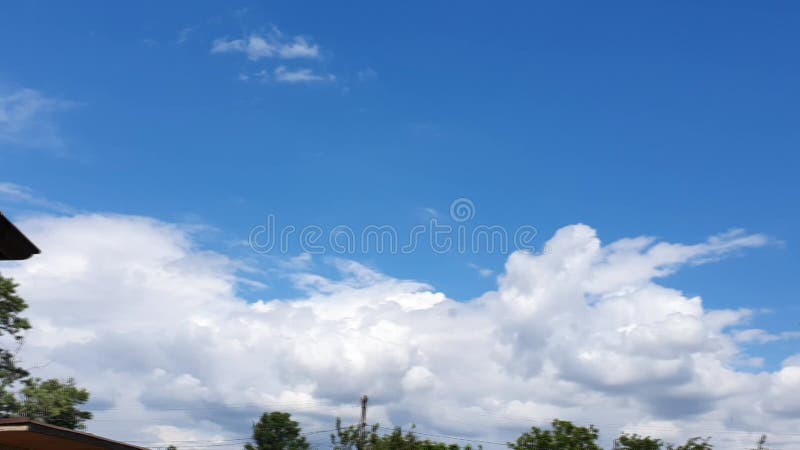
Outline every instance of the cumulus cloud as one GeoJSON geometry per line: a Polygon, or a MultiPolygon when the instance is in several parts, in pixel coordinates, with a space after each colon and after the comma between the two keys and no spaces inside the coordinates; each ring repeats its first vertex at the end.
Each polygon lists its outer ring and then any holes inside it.
{"type": "Polygon", "coordinates": [[[52,114],[75,106],[74,102],[49,97],[34,89],[24,88],[10,92],[0,93],[0,144],[12,144],[18,147],[35,147],[55,149],[63,148],[64,143],[52,118],[52,114]]]}
{"type": "Polygon", "coordinates": [[[241,262],[197,247],[187,229],[150,218],[108,215],[40,216],[18,224],[44,252],[29,261],[5,265],[3,272],[20,282],[34,326],[23,356],[26,364],[45,363],[37,376],[73,376],[92,391],[97,420],[90,423],[90,431],[136,441],[201,440],[228,444],[247,435],[250,421],[264,410],[289,410],[309,429],[328,429],[337,414],[347,422],[356,421],[358,396],[370,394],[370,421],[385,424],[416,423],[421,431],[505,441],[533,424],[543,424],[555,417],[600,425],[607,441],[622,429],[672,438],[712,434],[721,448],[745,447],[759,431],[770,433],[772,443],[797,446],[796,422],[800,417],[800,355],[788,359],[778,371],[754,373],[735,368],[744,355],[736,330],[752,313],[746,310],[707,310],[700,299],[657,284],[655,280],[684,266],[714,260],[730,252],[766,244],[766,237],[741,232],[724,234],[695,245],[661,243],[639,237],[603,245],[593,228],[583,225],[565,226],[552,237],[544,254],[515,253],[509,257],[496,289],[468,302],[457,302],[423,282],[395,278],[349,260],[330,260],[338,275],[330,278],[311,272],[306,256],[289,262],[298,297],[247,302],[237,295],[241,262]]]}

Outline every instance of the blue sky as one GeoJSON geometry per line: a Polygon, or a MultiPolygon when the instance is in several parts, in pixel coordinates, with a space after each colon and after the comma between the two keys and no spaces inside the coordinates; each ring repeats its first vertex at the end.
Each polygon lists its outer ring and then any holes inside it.
{"type": "MultiPolygon", "coordinates": [[[[193,227],[195,245],[265,270],[258,280],[270,288],[242,287],[241,296],[250,301],[298,296],[297,283],[268,269],[302,253],[295,244],[286,255],[260,256],[241,243],[272,213],[282,225],[350,226],[389,225],[403,233],[434,218],[453,225],[448,209],[455,199],[468,198],[475,209],[471,224],[493,224],[511,231],[525,224],[537,228],[537,250],[562,226],[581,223],[594,227],[605,244],[627,237],[650,236],[669,242],[696,243],[737,228],[769,237],[768,244],[738,250],[718,262],[686,268],[658,282],[703,299],[706,308],[759,309],[751,325],[773,332],[796,331],[800,325],[796,286],[800,262],[797,245],[800,158],[798,154],[800,6],[793,2],[563,2],[489,5],[481,2],[313,3],[144,2],[111,6],[106,2],[33,2],[5,3],[0,19],[0,165],[4,184],[25,190],[0,198],[0,207],[18,221],[42,212],[57,215],[96,213],[142,216],[193,227]]],[[[465,302],[495,288],[509,254],[439,254],[423,248],[410,254],[356,253],[347,257],[396,278],[418,280],[465,302]]],[[[753,350],[773,370],[798,349],[796,339],[771,341],[753,350]]]]}
{"type": "MultiPolygon", "coordinates": [[[[119,5],[28,2],[6,6],[0,22],[4,60],[0,80],[5,91],[26,87],[71,104],[47,117],[60,145],[5,144],[0,156],[6,179],[85,210],[147,215],[175,221],[199,221],[219,229],[209,245],[240,239],[269,212],[291,224],[389,224],[410,229],[426,207],[445,212],[452,199],[466,196],[476,204],[478,221],[509,226],[533,224],[543,239],[564,223],[589,223],[607,240],[643,234],[689,243],[734,227],[764,233],[785,244],[676,276],[668,284],[703,295],[710,305],[757,305],[784,312],[764,319],[785,326],[796,326],[794,276],[800,268],[792,237],[800,222],[793,206],[798,200],[796,106],[800,97],[796,51],[798,10],[790,1],[758,6],[747,2],[655,3],[503,5],[492,9],[478,3],[377,5],[366,2],[347,4],[243,4],[235,9],[220,3],[119,5]],[[244,54],[211,54],[214,40],[269,32],[274,26],[287,36],[305,36],[321,50],[318,59],[248,60],[244,54]],[[279,65],[334,76],[335,80],[293,84],[252,80],[262,70],[273,72],[279,65]]],[[[499,270],[505,258],[500,255],[443,256],[420,252],[405,257],[360,256],[396,276],[421,278],[459,298],[471,298],[492,285],[494,280],[478,277],[468,264],[499,270]]]]}
{"type": "MultiPolygon", "coordinates": [[[[427,207],[445,211],[454,198],[467,197],[475,203],[479,220],[511,227],[531,223],[544,239],[561,225],[582,222],[597,227],[605,241],[640,234],[691,242],[733,227],[762,232],[785,244],[674,277],[668,284],[702,294],[711,305],[740,306],[757,304],[786,313],[782,325],[793,326],[794,276],[800,267],[791,237],[797,228],[796,135],[798,11],[789,3],[753,6],[745,3],[592,5],[578,3],[489,9],[481,4],[377,6],[246,4],[234,9],[218,3],[111,9],[100,3],[81,6],[35,3],[8,5],[2,24],[4,65],[0,78],[6,91],[25,86],[72,104],[49,117],[61,144],[39,148],[5,143],[1,157],[7,179],[82,209],[148,215],[176,221],[199,221],[221,230],[209,238],[211,246],[241,238],[268,213],[294,224],[389,224],[410,229],[427,207]],[[274,26],[288,36],[306,36],[322,50],[318,60],[250,61],[240,55],[210,53],[213,40],[269,31],[274,26]],[[239,80],[239,75],[273,70],[279,65],[333,75],[336,80],[293,84],[239,80]]],[[[406,257],[361,256],[396,276],[422,278],[462,299],[477,295],[494,282],[473,274],[468,263],[498,270],[505,258],[499,255],[443,256],[422,252],[406,257]]]]}

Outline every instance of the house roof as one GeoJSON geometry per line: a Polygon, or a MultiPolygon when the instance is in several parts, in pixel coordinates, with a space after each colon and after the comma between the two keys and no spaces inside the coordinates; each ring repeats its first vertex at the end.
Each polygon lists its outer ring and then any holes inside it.
{"type": "Polygon", "coordinates": [[[40,253],[39,249],[22,233],[0,212],[0,260],[20,260],[29,258],[34,254],[40,253]]]}
{"type": "Polygon", "coordinates": [[[0,420],[0,448],[32,450],[58,449],[63,450],[96,450],[100,449],[119,450],[147,450],[144,448],[116,441],[92,434],[73,430],[39,422],[26,418],[6,418],[0,420]]]}

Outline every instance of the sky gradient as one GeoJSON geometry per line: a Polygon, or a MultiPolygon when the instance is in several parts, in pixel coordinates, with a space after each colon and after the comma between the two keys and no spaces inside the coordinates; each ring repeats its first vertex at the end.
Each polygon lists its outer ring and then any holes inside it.
{"type": "Polygon", "coordinates": [[[322,426],[371,385],[381,421],[402,424],[413,421],[435,432],[504,439],[542,415],[592,421],[581,409],[609,418],[612,433],[638,426],[679,436],[692,419],[711,431],[789,433],[800,416],[797,281],[800,259],[794,240],[799,225],[798,135],[800,7],[793,2],[647,2],[518,4],[446,3],[294,3],[150,2],[112,7],[103,2],[4,4],[0,16],[0,208],[39,243],[44,253],[26,263],[0,266],[21,281],[37,331],[30,357],[55,361],[42,373],[87,380],[97,409],[133,408],[145,424],[130,437],[113,420],[92,422],[91,429],[143,440],[245,435],[253,411],[281,403],[301,409],[306,424],[322,426]],[[318,227],[330,238],[341,225],[359,233],[371,226],[389,227],[404,238],[417,226],[495,226],[511,237],[516,229],[535,229],[529,251],[434,251],[427,234],[413,252],[308,250],[295,236],[286,251],[256,252],[252,247],[253,232],[270,217],[281,227],[318,227]],[[282,337],[284,344],[261,354],[273,381],[260,380],[250,365],[229,379],[223,367],[202,369],[205,357],[238,366],[255,339],[282,337]],[[354,347],[347,364],[324,359],[319,367],[300,356],[314,341],[333,352],[364,335],[403,344],[362,354],[354,347]],[[233,409],[231,423],[187,413],[159,423],[164,408],[174,404],[233,409]],[[444,423],[410,412],[426,406],[425,398],[437,398],[460,423],[444,423]],[[460,361],[444,355],[469,341],[469,325],[485,331],[485,339],[474,343],[478,356],[460,361]],[[731,419],[753,398],[774,399],[745,423],[731,419]],[[458,383],[485,383],[484,396],[470,404],[458,383]],[[321,381],[348,373],[364,384],[331,388],[321,381]],[[75,349],[52,348],[43,336],[70,335],[75,349]],[[109,373],[136,385],[127,397],[113,390],[109,373]],[[160,404],[154,393],[172,383],[184,394],[160,404]],[[458,221],[450,207],[460,198],[470,207],[468,220],[458,221]],[[102,368],[103,355],[132,355],[117,367],[102,368]],[[609,367],[591,366],[592,357],[614,364],[624,376],[608,378],[609,367]],[[476,425],[481,414],[503,415],[509,423],[476,425]],[[569,402],[527,393],[534,388],[559,391],[569,402]],[[137,333],[176,327],[145,344],[137,333]],[[707,398],[708,376],[727,381],[707,398]],[[75,366],[78,357],[97,362],[92,371],[75,366]],[[448,341],[436,325],[452,327],[456,343],[448,341]],[[118,256],[93,273],[106,252],[118,256]],[[380,370],[371,373],[367,359],[380,358],[380,370]],[[565,351],[584,356],[574,360],[556,358],[565,351]],[[197,358],[170,362],[177,351],[197,358]],[[347,327],[345,338],[331,332],[336,325],[347,327]],[[203,338],[197,327],[218,328],[203,338]],[[581,348],[597,338],[605,347],[581,348]],[[163,306],[163,318],[146,314],[163,306]],[[53,315],[63,307],[77,316],[53,315]],[[474,373],[462,379],[452,368],[474,373]],[[635,326],[653,328],[636,335],[635,326]],[[616,295],[630,303],[612,304],[616,295]]]}

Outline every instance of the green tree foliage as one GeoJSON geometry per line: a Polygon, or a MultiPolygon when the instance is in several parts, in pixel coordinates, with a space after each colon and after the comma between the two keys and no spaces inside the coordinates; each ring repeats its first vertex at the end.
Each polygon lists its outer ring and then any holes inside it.
{"type": "MultiPolygon", "coordinates": [[[[420,439],[415,432],[415,426],[405,432],[399,427],[394,428],[388,433],[380,434],[379,431],[384,428],[376,424],[369,427],[362,433],[360,427],[356,425],[342,427],[341,419],[337,418],[335,433],[330,435],[331,449],[336,450],[472,450],[471,446],[460,447],[456,444],[420,439]]],[[[572,422],[555,419],[548,430],[533,426],[530,431],[522,433],[516,441],[507,444],[511,450],[602,450],[598,443],[599,433],[598,429],[592,425],[587,427],[575,426],[572,422]]],[[[713,446],[708,438],[695,437],[687,440],[683,445],[669,445],[660,439],[634,434],[622,434],[614,443],[613,450],[712,450],[713,446]]],[[[766,436],[762,436],[758,448],[750,450],[765,450],[766,436]]],[[[480,445],[477,450],[483,450],[480,445]]]]}
{"type": "Polygon", "coordinates": [[[6,417],[15,413],[18,407],[18,403],[15,394],[9,390],[15,383],[29,375],[27,371],[17,366],[15,358],[16,353],[22,345],[24,337],[23,332],[31,328],[30,323],[20,315],[27,307],[26,303],[16,292],[17,284],[10,279],[0,276],[0,338],[3,346],[0,350],[0,414],[6,417]]]}
{"type": "Polygon", "coordinates": [[[43,380],[36,378],[30,378],[23,382],[24,386],[21,391],[21,400],[17,411],[20,415],[51,424],[71,429],[85,429],[85,421],[92,418],[92,414],[87,411],[82,411],[76,407],[86,403],[89,398],[89,392],[76,386],[75,380],[71,378],[63,382],[56,379],[43,380]]]}
{"type": "Polygon", "coordinates": [[[8,388],[16,382],[28,376],[28,372],[16,365],[15,354],[23,342],[24,337],[23,332],[31,328],[30,322],[19,315],[28,307],[26,303],[16,292],[17,284],[10,279],[0,276],[0,336],[5,336],[4,344],[12,344],[12,349],[0,348],[0,385],[4,398],[8,388]]]}
{"type": "Polygon", "coordinates": [[[688,440],[685,444],[679,446],[675,446],[671,445],[667,447],[670,450],[709,450],[713,449],[713,445],[710,442],[710,437],[703,438],[701,437],[693,437],[688,440]]]}
{"type": "MultiPolygon", "coordinates": [[[[414,431],[415,427],[412,425],[410,430],[403,432],[401,427],[394,427],[391,432],[380,436],[373,431],[370,435],[370,439],[367,446],[371,449],[383,450],[461,450],[461,447],[457,444],[434,441],[427,439],[419,439],[414,431]]],[[[471,450],[472,446],[468,445],[462,448],[465,450],[471,450]]]]}
{"type": "MultiPolygon", "coordinates": [[[[690,438],[684,445],[665,444],[662,440],[653,438],[648,436],[644,436],[623,434],[615,442],[614,450],[659,450],[663,449],[670,450],[710,450],[714,448],[710,441],[710,437],[705,438],[697,437],[690,438]]],[[[769,450],[760,448],[752,450],[769,450]]]]}
{"type": "MultiPolygon", "coordinates": [[[[331,445],[334,450],[453,450],[473,450],[472,446],[468,445],[462,448],[458,445],[424,439],[419,439],[414,430],[416,426],[412,425],[411,429],[405,432],[399,427],[393,428],[390,433],[381,435],[378,431],[382,428],[377,423],[366,429],[363,437],[361,436],[360,427],[354,425],[342,428],[341,419],[337,418],[335,434],[331,434],[331,445]]],[[[478,446],[477,450],[482,450],[482,446],[478,446]]]]}
{"type": "Polygon", "coordinates": [[[615,442],[614,450],[661,450],[665,444],[659,439],[655,439],[648,436],[640,436],[636,434],[628,435],[630,434],[622,434],[615,442]]]}
{"type": "Polygon", "coordinates": [[[171,445],[167,447],[166,450],[177,450],[177,447],[173,445],[171,445]]]}
{"type": "MultiPolygon", "coordinates": [[[[368,439],[362,439],[359,427],[353,426],[343,427],[342,425],[341,418],[337,417],[335,425],[335,433],[330,435],[331,445],[334,450],[344,450],[363,449],[365,446],[365,442],[368,439]]],[[[372,434],[377,433],[378,428],[377,424],[370,429],[369,433],[372,434]]]]}
{"type": "Polygon", "coordinates": [[[15,292],[18,285],[11,280],[0,275],[0,351],[0,416],[13,416],[20,415],[71,429],[85,429],[84,422],[92,417],[90,412],[81,410],[76,407],[86,403],[89,398],[89,392],[77,387],[73,379],[61,381],[55,379],[45,380],[30,377],[27,371],[16,364],[16,355],[24,340],[24,332],[31,328],[29,321],[19,315],[27,308],[27,303],[15,292]]]}
{"type": "Polygon", "coordinates": [[[291,416],[289,413],[277,412],[270,412],[262,415],[259,421],[253,424],[253,438],[254,444],[245,444],[245,450],[309,450],[309,445],[305,438],[301,434],[301,430],[296,421],[291,420],[291,416]]]}
{"type": "Polygon", "coordinates": [[[512,450],[601,450],[597,443],[599,432],[594,426],[584,427],[577,426],[568,421],[564,421],[556,419],[551,423],[552,429],[548,430],[533,426],[530,431],[524,433],[513,443],[507,443],[512,450]]]}

